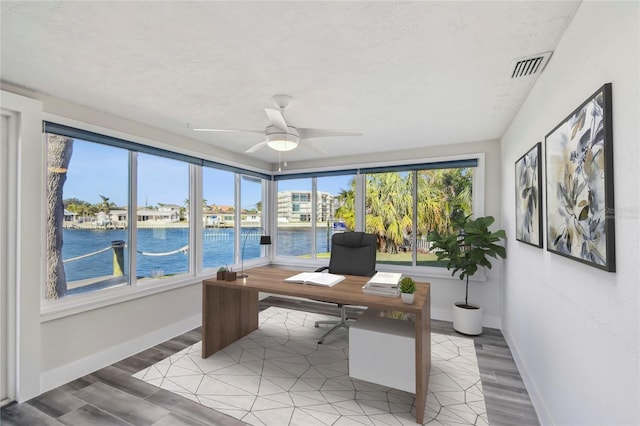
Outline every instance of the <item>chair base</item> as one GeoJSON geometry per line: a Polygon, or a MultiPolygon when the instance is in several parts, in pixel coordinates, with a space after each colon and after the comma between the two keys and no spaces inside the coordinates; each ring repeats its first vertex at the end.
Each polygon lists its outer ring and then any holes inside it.
{"type": "Polygon", "coordinates": [[[343,305],[339,305],[340,309],[340,321],[328,320],[315,321],[315,327],[318,328],[322,324],[336,324],[331,328],[324,334],[321,337],[318,341],[318,344],[322,344],[326,338],[328,336],[332,333],[340,328],[348,329],[351,323],[355,322],[351,320],[347,320],[346,315],[346,310],[343,305]]]}

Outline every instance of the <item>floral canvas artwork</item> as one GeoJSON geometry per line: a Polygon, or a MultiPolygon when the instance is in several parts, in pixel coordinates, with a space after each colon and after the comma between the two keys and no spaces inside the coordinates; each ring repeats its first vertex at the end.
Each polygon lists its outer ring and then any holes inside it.
{"type": "Polygon", "coordinates": [[[541,184],[541,143],[538,143],[519,159],[515,162],[516,212],[516,240],[538,247],[542,247],[542,237],[541,184]]]}
{"type": "Polygon", "coordinates": [[[611,83],[603,86],[547,135],[545,139],[546,171],[547,250],[607,271],[615,272],[614,234],[613,165],[611,94],[611,83]]]}

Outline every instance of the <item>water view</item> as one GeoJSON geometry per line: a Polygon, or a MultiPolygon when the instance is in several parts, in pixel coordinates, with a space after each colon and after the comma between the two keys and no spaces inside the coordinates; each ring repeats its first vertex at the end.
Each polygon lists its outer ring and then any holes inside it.
{"type": "MultiPolygon", "coordinates": [[[[137,229],[138,251],[149,255],[138,254],[136,274],[140,277],[184,273],[188,272],[188,255],[182,252],[161,256],[156,255],[176,251],[188,245],[188,228],[159,228],[155,229],[137,229]]],[[[127,230],[83,230],[65,229],[64,234],[63,259],[67,260],[98,251],[111,246],[111,241],[122,240],[127,241],[127,230]]],[[[204,229],[203,234],[203,269],[217,268],[222,265],[233,264],[234,229],[230,228],[204,229]]],[[[100,277],[113,275],[113,250],[110,249],[96,255],[64,263],[68,282],[100,277]]],[[[311,245],[311,236],[310,228],[279,228],[278,233],[278,254],[293,256],[309,254],[311,245]]],[[[259,228],[243,228],[241,236],[241,246],[248,231],[249,233],[244,251],[244,260],[260,257],[261,249],[259,242],[259,228]]],[[[327,229],[318,229],[316,239],[318,252],[328,252],[327,229]]],[[[125,271],[128,271],[127,251],[125,248],[125,271]]]]}

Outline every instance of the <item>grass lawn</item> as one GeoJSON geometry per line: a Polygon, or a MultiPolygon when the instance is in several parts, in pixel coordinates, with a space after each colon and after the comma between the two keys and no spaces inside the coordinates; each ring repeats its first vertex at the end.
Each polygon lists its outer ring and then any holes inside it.
{"type": "MultiPolygon", "coordinates": [[[[411,258],[412,254],[409,252],[403,252],[395,254],[377,252],[377,263],[400,265],[411,265],[411,258]]],[[[435,254],[425,253],[418,253],[417,260],[417,266],[437,266],[446,267],[446,261],[438,261],[435,254]]],[[[317,253],[317,259],[329,259],[331,255],[327,252],[323,253],[317,253]]],[[[301,258],[310,258],[310,255],[302,255],[301,258]]]]}

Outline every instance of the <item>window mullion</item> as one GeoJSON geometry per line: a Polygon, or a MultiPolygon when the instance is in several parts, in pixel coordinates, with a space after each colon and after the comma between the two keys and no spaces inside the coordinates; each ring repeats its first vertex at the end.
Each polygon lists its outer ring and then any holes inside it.
{"type": "Polygon", "coordinates": [[[413,206],[412,223],[412,233],[411,237],[412,253],[412,266],[417,266],[417,240],[418,206],[418,178],[417,180],[418,171],[412,171],[412,187],[413,198],[412,202],[413,206]]]}
{"type": "Polygon", "coordinates": [[[203,270],[203,179],[202,166],[191,164],[189,170],[189,177],[190,181],[189,190],[189,228],[189,243],[190,247],[189,254],[189,272],[193,275],[200,275],[203,270]]]}
{"type": "Polygon", "coordinates": [[[234,263],[237,265],[241,263],[242,250],[241,243],[242,243],[241,238],[242,225],[241,220],[241,176],[238,172],[235,175],[235,186],[234,209],[234,244],[235,248],[234,259],[234,263]]]}
{"type": "Polygon", "coordinates": [[[138,153],[134,151],[129,151],[129,188],[128,211],[128,222],[127,226],[128,230],[128,238],[129,284],[133,286],[137,285],[137,261],[137,193],[138,183],[137,176],[138,166],[137,161],[138,153]]]}
{"type": "MultiPolygon", "coordinates": [[[[274,237],[274,232],[277,228],[276,224],[277,212],[277,202],[274,202],[274,195],[275,181],[269,180],[264,180],[262,186],[262,202],[261,221],[261,225],[263,228],[265,235],[271,236],[272,241],[277,244],[277,237],[274,237]]],[[[273,245],[265,245],[263,248],[264,256],[271,260],[273,245]]]]}
{"type": "Polygon", "coordinates": [[[357,231],[366,232],[365,213],[365,192],[366,188],[365,183],[365,174],[358,173],[355,177],[355,186],[356,190],[355,199],[355,230],[357,231]]]}
{"type": "Polygon", "coordinates": [[[313,176],[312,180],[311,191],[311,202],[312,206],[311,215],[311,258],[315,260],[316,259],[317,245],[316,247],[317,241],[316,229],[317,219],[317,178],[313,176]]]}

